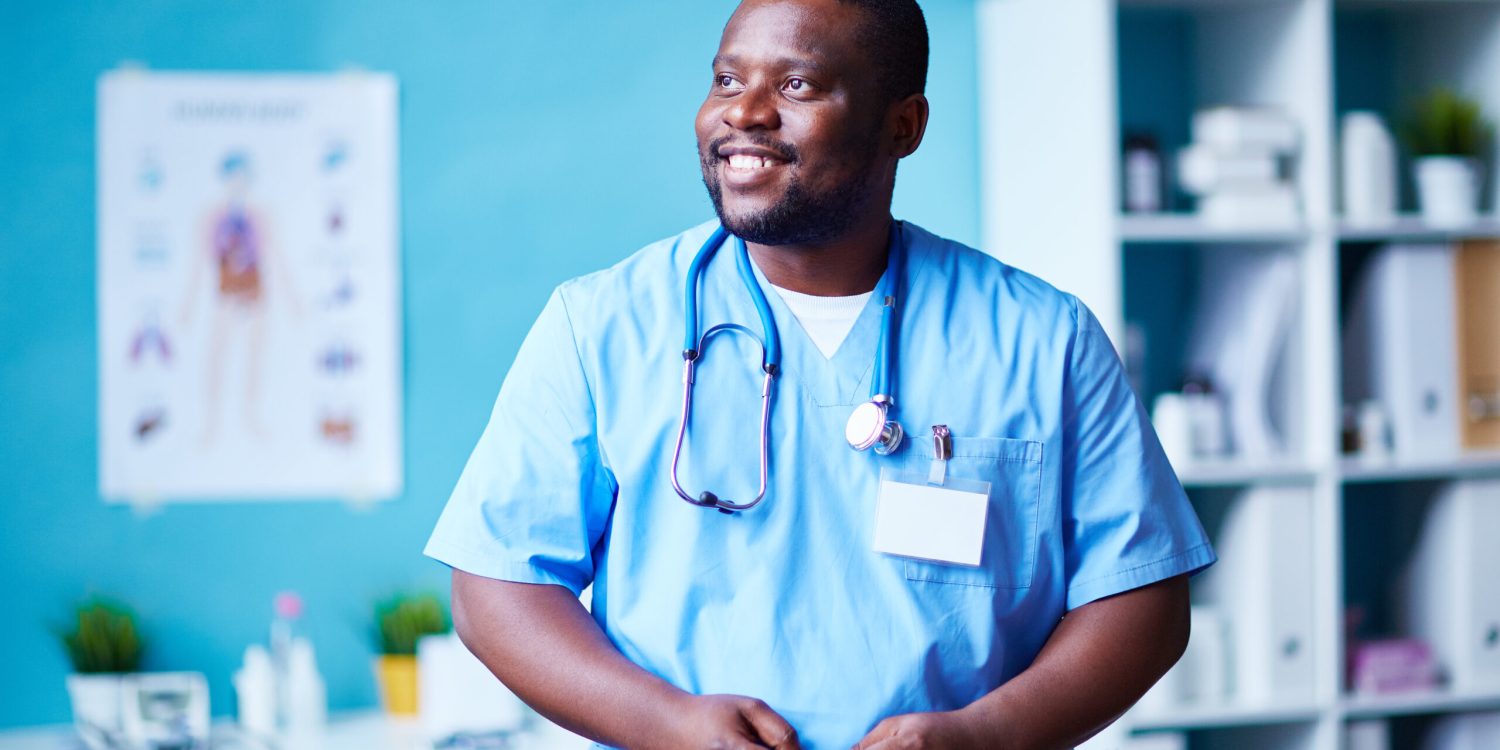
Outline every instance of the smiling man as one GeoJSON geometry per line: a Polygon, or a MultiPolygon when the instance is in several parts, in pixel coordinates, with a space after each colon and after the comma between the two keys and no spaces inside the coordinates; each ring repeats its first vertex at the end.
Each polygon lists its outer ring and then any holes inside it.
{"type": "Polygon", "coordinates": [[[454,618],[463,641],[515,692],[549,719],[606,745],[633,748],[1057,748],[1084,740],[1123,712],[1178,658],[1187,639],[1187,575],[1214,562],[1213,553],[1097,321],[1075,298],[977,251],[890,216],[898,162],[919,149],[927,122],[927,31],[912,0],[745,0],[725,27],[696,127],[703,176],[718,219],[643,249],[608,270],[567,282],[554,291],[508,373],[491,418],[426,549],[453,568],[454,618]],[[575,597],[592,583],[592,613],[575,597]]]}

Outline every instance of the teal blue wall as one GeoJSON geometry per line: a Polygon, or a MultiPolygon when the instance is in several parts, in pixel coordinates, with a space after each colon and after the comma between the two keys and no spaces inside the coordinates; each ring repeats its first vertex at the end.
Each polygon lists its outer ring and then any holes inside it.
{"type": "MultiPolygon", "coordinates": [[[[216,715],[232,712],[231,673],[245,644],[264,638],[274,591],[300,590],[335,710],[373,703],[368,630],[372,600],[401,586],[446,587],[445,570],[419,556],[421,545],[484,422],[506,366],[550,288],[561,280],[611,263],[639,246],[710,217],[695,161],[691,120],[708,82],[708,63],[732,3],[727,0],[544,2],[460,0],[442,3],[351,0],[167,1],[25,0],[0,3],[0,467],[0,578],[7,593],[0,608],[0,727],[67,721],[66,662],[50,630],[86,592],[107,592],[136,606],[151,642],[146,668],[202,670],[209,676],[216,715]],[[401,84],[401,181],[404,281],[406,494],[392,502],[364,510],[334,503],[171,506],[149,515],[102,504],[97,493],[94,182],[94,84],[98,74],[128,59],[159,69],[327,71],[350,65],[395,73],[401,84]]],[[[971,244],[979,234],[975,49],[971,0],[925,0],[933,37],[932,124],[925,146],[901,171],[896,213],[971,244]]]]}

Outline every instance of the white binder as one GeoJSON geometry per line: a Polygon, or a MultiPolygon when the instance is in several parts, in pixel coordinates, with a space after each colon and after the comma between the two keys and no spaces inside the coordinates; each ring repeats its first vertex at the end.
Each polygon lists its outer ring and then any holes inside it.
{"type": "Polygon", "coordinates": [[[1494,750],[1500,747],[1500,712],[1453,715],[1444,717],[1436,721],[1426,735],[1422,746],[1423,750],[1494,750]]]}
{"type": "Polygon", "coordinates": [[[1216,543],[1220,561],[1199,578],[1199,602],[1216,605],[1228,621],[1232,660],[1232,701],[1247,704],[1312,700],[1315,676],[1314,608],[1312,501],[1310,489],[1298,486],[1250,487],[1231,502],[1216,543]]]}
{"type": "Polygon", "coordinates": [[[1372,399],[1381,404],[1389,417],[1393,451],[1401,459],[1443,459],[1457,455],[1461,425],[1458,399],[1454,251],[1449,245],[1390,245],[1374,253],[1355,292],[1343,335],[1344,402],[1357,403],[1372,399]]]}
{"type": "Polygon", "coordinates": [[[1429,643],[1453,690],[1500,688],[1500,545],[1495,537],[1500,530],[1500,479],[1454,481],[1433,499],[1399,592],[1405,631],[1429,643]]]}
{"type": "Polygon", "coordinates": [[[1296,258],[1284,252],[1246,251],[1217,254],[1212,262],[1204,264],[1199,274],[1200,308],[1187,349],[1190,371],[1208,374],[1227,404],[1231,449],[1235,459],[1250,462],[1266,462],[1297,451],[1298,396],[1275,376],[1286,370],[1298,308],[1299,273],[1296,258]]]}

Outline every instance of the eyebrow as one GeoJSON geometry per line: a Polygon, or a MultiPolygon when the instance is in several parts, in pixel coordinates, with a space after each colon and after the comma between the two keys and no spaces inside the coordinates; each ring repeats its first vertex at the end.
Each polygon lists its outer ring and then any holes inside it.
{"type": "MultiPolygon", "coordinates": [[[[801,68],[817,71],[822,70],[822,65],[813,60],[806,58],[783,56],[770,61],[775,65],[784,68],[801,68]]],[[[738,56],[732,55],[716,55],[712,62],[714,67],[726,66],[737,67],[744,64],[744,60],[738,56]]]]}

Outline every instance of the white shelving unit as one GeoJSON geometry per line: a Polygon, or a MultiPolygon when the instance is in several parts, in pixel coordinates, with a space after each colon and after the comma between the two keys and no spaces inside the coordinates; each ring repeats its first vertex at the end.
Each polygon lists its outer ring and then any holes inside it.
{"type": "MultiPolygon", "coordinates": [[[[1478,98],[1492,117],[1500,118],[1500,0],[980,0],[977,12],[980,59],[983,245],[988,251],[1077,295],[1091,307],[1118,346],[1142,328],[1131,312],[1144,297],[1190,300],[1195,271],[1241,253],[1280,253],[1297,259],[1298,301],[1291,347],[1278,387],[1288,454],[1274,459],[1182,467],[1181,478],[1197,502],[1264,486],[1305,487],[1312,523],[1315,684],[1305,700],[1191,706],[1148,715],[1136,710],[1121,720],[1130,732],[1187,731],[1190,748],[1342,749],[1348,721],[1500,710],[1500,690],[1493,694],[1444,690],[1416,695],[1352,696],[1345,687],[1345,616],[1352,555],[1363,542],[1359,531],[1346,528],[1368,498],[1397,488],[1500,475],[1500,453],[1456,456],[1442,461],[1372,463],[1343,458],[1340,454],[1340,259],[1357,247],[1391,242],[1500,237],[1500,216],[1491,215],[1464,228],[1435,228],[1408,213],[1382,227],[1355,226],[1341,220],[1337,210],[1337,118],[1350,108],[1380,108],[1393,125],[1411,96],[1443,83],[1478,98]],[[1119,163],[1126,118],[1143,112],[1167,123],[1160,139],[1168,158],[1183,142],[1192,110],[1217,104],[1276,106],[1296,119],[1304,137],[1294,179],[1304,207],[1301,225],[1226,230],[1205,224],[1189,212],[1150,216],[1120,215],[1119,163]]],[[[1170,350],[1182,330],[1153,331],[1147,322],[1145,342],[1170,350]]],[[[1189,304],[1169,324],[1192,317],[1189,304]]],[[[1148,383],[1144,399],[1164,389],[1148,383]]],[[[1491,190],[1500,195],[1500,168],[1491,190]]]]}

